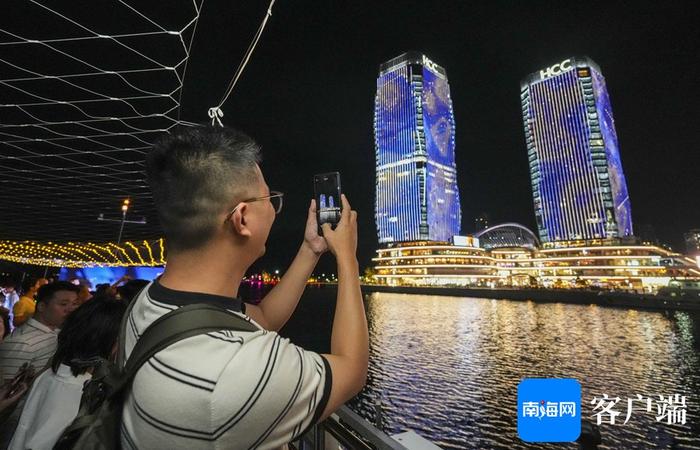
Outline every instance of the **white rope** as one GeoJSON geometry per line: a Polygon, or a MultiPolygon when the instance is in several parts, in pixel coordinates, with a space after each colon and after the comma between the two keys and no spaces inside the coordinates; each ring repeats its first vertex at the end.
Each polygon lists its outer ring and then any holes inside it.
{"type": "Polygon", "coordinates": [[[213,107],[208,109],[208,115],[212,120],[212,121],[211,125],[214,126],[217,122],[220,127],[224,127],[221,121],[221,118],[223,118],[224,114],[220,107],[213,107]]]}
{"type": "Polygon", "coordinates": [[[251,57],[267,23],[272,14],[272,8],[276,0],[271,0],[264,17],[246,52],[226,90],[224,95],[216,107],[209,108],[209,117],[212,118],[212,125],[218,122],[219,126],[223,126],[220,119],[223,115],[221,108],[229,97],[242,74],[251,57]]]}
{"type": "MultiPolygon", "coordinates": [[[[66,38],[49,39],[41,40],[41,42],[46,43],[68,42],[79,41],[86,41],[102,39],[105,37],[98,35],[94,35],[92,36],[86,36],[66,38]]],[[[151,32],[135,33],[130,33],[111,35],[113,38],[136,37],[144,37],[157,35],[170,34],[168,31],[155,31],[151,32]]],[[[25,40],[0,42],[0,46],[14,45],[35,44],[39,42],[39,41],[31,39],[25,40]]]]}

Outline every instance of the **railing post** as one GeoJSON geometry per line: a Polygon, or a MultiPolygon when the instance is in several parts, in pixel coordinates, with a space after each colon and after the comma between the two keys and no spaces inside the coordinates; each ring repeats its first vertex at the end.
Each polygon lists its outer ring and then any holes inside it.
{"type": "Polygon", "coordinates": [[[384,431],[383,412],[381,396],[375,398],[374,404],[375,414],[375,425],[378,430],[384,431]]]}
{"type": "Polygon", "coordinates": [[[324,428],[322,424],[318,424],[313,427],[313,450],[325,450],[325,432],[324,428]]]}

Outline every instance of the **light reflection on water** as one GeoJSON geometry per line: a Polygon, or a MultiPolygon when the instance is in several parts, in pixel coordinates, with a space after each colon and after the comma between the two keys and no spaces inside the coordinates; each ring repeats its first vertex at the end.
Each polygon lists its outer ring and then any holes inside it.
{"type": "MultiPolygon", "coordinates": [[[[444,448],[532,448],[517,438],[516,409],[517,385],[524,377],[559,377],[576,378],[581,382],[583,416],[594,422],[592,400],[594,396],[621,397],[619,422],[624,421],[627,397],[681,394],[687,397],[687,424],[674,426],[655,422],[654,412],[635,411],[627,425],[600,425],[604,448],[700,448],[700,317],[685,312],[663,313],[591,306],[436,296],[376,293],[365,298],[370,332],[370,371],[367,387],[350,406],[367,418],[374,421],[374,398],[382,398],[385,430],[392,434],[411,429],[444,448]]],[[[537,448],[578,448],[573,444],[556,444],[537,448]]]]}

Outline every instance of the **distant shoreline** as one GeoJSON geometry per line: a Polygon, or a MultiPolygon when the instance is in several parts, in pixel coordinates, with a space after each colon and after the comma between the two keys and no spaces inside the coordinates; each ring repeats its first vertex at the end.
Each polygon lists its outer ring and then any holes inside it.
{"type": "Polygon", "coordinates": [[[363,294],[377,292],[468,297],[487,298],[548,303],[595,304],[600,306],[655,310],[679,310],[700,312],[700,298],[683,298],[661,297],[649,294],[638,294],[619,292],[566,289],[543,289],[521,288],[515,289],[499,288],[495,289],[485,288],[429,287],[394,287],[379,285],[365,285],[361,286],[363,294]]]}

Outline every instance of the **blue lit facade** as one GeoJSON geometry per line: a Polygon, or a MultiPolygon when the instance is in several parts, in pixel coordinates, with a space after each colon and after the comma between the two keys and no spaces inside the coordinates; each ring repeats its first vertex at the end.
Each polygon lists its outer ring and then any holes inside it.
{"type": "Polygon", "coordinates": [[[376,162],[376,223],[380,243],[416,241],[446,241],[459,234],[461,219],[460,201],[456,178],[455,149],[455,125],[451,98],[445,70],[420,53],[406,53],[381,65],[377,85],[374,122],[376,162]]]}
{"type": "Polygon", "coordinates": [[[540,241],[547,242],[581,239],[603,239],[629,236],[633,234],[630,202],[621,162],[610,101],[605,82],[598,66],[590,58],[571,58],[530,75],[521,83],[521,103],[533,194],[533,200],[540,241]]]}

